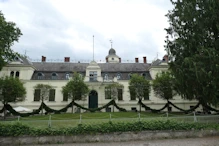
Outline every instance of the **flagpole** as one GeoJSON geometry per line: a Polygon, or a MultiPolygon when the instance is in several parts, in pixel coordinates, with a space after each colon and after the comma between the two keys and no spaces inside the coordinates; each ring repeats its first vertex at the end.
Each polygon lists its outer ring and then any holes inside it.
{"type": "Polygon", "coordinates": [[[93,62],[94,60],[94,34],[93,36],[93,62]]]}

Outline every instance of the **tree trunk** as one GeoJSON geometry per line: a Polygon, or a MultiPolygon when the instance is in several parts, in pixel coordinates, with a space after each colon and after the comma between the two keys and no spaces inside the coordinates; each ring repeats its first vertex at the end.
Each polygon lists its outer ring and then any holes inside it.
{"type": "Polygon", "coordinates": [[[6,118],[6,111],[7,111],[5,107],[5,102],[4,105],[3,110],[4,114],[3,116],[5,121],[6,118]]]}
{"type": "Polygon", "coordinates": [[[167,99],[167,110],[169,114],[169,101],[167,99]]]}
{"type": "Polygon", "coordinates": [[[139,111],[141,114],[141,106],[140,102],[143,100],[139,99],[139,111]]]}
{"type": "Polygon", "coordinates": [[[74,101],[73,99],[72,102],[72,114],[74,110],[73,109],[74,103],[73,105],[74,101]]]}
{"type": "Polygon", "coordinates": [[[41,104],[42,105],[41,108],[41,115],[43,115],[43,100],[41,104]]]}

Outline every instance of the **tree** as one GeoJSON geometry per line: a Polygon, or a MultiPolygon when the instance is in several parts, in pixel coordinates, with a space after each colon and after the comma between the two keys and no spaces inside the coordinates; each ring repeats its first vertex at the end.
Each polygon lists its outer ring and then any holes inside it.
{"type": "MultiPolygon", "coordinates": [[[[143,98],[145,98],[149,99],[150,87],[150,82],[144,78],[144,77],[137,74],[133,74],[131,77],[130,81],[129,82],[129,89],[131,97],[134,97],[139,99],[139,102],[141,102],[143,98]]],[[[141,113],[141,106],[139,103],[139,107],[141,113]]]]}
{"type": "Polygon", "coordinates": [[[208,104],[218,105],[219,101],[219,58],[219,0],[179,0],[175,1],[171,0],[172,4],[174,5],[174,9],[168,12],[167,16],[169,20],[170,26],[166,30],[167,32],[166,49],[171,59],[170,63],[169,63],[171,71],[176,80],[176,90],[183,98],[188,99],[196,99],[204,106],[208,104]]]}
{"type": "MultiPolygon", "coordinates": [[[[86,97],[89,91],[88,84],[87,86],[84,82],[84,78],[78,74],[76,71],[73,75],[73,77],[66,85],[62,87],[62,91],[63,95],[68,95],[68,99],[69,98],[73,101],[77,100],[81,100],[86,97]]],[[[72,114],[73,112],[73,103],[72,105],[72,114]]]]}
{"type": "MultiPolygon", "coordinates": [[[[169,100],[173,98],[176,94],[174,91],[174,88],[173,79],[170,73],[168,72],[162,72],[161,74],[157,74],[155,78],[152,83],[152,85],[155,95],[162,99],[167,100],[167,102],[168,104],[169,100]]],[[[168,105],[168,109],[169,111],[169,107],[168,105]]]]}
{"type": "MultiPolygon", "coordinates": [[[[108,99],[111,99],[116,100],[118,97],[119,89],[123,89],[125,87],[121,84],[117,83],[113,83],[108,85],[105,87],[105,92],[108,99]]],[[[114,104],[113,106],[113,113],[114,111],[114,104]]]]}
{"type": "MultiPolygon", "coordinates": [[[[39,99],[41,102],[42,103],[46,100],[48,100],[50,92],[50,91],[52,88],[52,86],[47,84],[36,84],[38,85],[34,86],[35,92],[34,94],[37,94],[37,90],[39,94],[38,97],[39,95],[39,99]]],[[[42,106],[41,113],[42,115],[43,113],[43,108],[42,106]]]]}
{"type": "MultiPolygon", "coordinates": [[[[23,101],[25,98],[26,93],[26,89],[24,88],[23,84],[18,78],[8,77],[3,77],[1,78],[0,79],[0,100],[4,105],[4,106],[10,102],[14,102],[23,101]]],[[[5,114],[6,110],[4,110],[4,117],[5,119],[5,114]]]]}
{"type": "Polygon", "coordinates": [[[16,25],[14,22],[8,22],[6,21],[4,16],[2,12],[0,10],[0,71],[4,65],[6,65],[7,62],[12,60],[17,56],[19,56],[17,52],[16,54],[11,48],[15,41],[19,42],[18,41],[19,38],[22,34],[20,30],[16,25]]]}

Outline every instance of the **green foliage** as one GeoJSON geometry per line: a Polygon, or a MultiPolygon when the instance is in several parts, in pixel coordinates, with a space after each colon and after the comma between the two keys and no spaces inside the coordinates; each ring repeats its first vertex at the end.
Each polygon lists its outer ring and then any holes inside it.
{"type": "Polygon", "coordinates": [[[219,1],[217,0],[205,1],[207,0],[189,0],[175,1],[171,0],[172,4],[174,5],[174,9],[170,11],[167,15],[170,25],[166,30],[167,32],[166,49],[168,53],[171,60],[170,65],[170,69],[174,76],[176,80],[176,90],[180,95],[186,99],[196,99],[200,101],[202,105],[209,104],[218,105],[219,101],[219,75],[219,31],[219,1]]]}
{"type": "Polygon", "coordinates": [[[36,84],[38,85],[34,86],[34,89],[39,89],[40,91],[40,100],[43,102],[49,98],[49,93],[51,88],[52,90],[52,86],[47,84],[36,84]]]}
{"type": "MultiPolygon", "coordinates": [[[[133,74],[131,77],[130,81],[129,82],[129,89],[131,97],[135,97],[139,99],[140,102],[143,98],[145,98],[149,99],[150,89],[150,82],[144,78],[144,77],[137,74],[133,74]]],[[[141,106],[139,103],[140,111],[141,113],[141,106]]]]}
{"type": "Polygon", "coordinates": [[[30,127],[26,125],[24,125],[18,122],[14,124],[1,124],[0,122],[0,136],[28,136],[26,135],[35,136],[43,136],[48,135],[46,136],[61,135],[69,135],[90,134],[106,133],[121,132],[126,132],[133,131],[133,132],[150,130],[154,131],[159,130],[193,130],[210,129],[214,129],[218,130],[219,128],[219,124],[193,123],[179,122],[172,120],[150,120],[152,121],[132,122],[112,122],[104,123],[93,125],[80,124],[76,127],[54,128],[43,128],[45,129],[40,128],[30,127]]]}
{"type": "Polygon", "coordinates": [[[132,94],[137,98],[140,100],[141,100],[147,96],[149,96],[150,90],[150,82],[144,78],[144,77],[137,74],[133,74],[131,77],[130,81],[129,82],[129,86],[130,94],[132,94]]]}
{"type": "Polygon", "coordinates": [[[155,79],[153,80],[152,85],[155,95],[162,99],[164,99],[168,101],[168,100],[172,99],[175,94],[173,88],[173,79],[170,73],[168,72],[162,72],[161,74],[157,74],[155,79]]]}
{"type": "Polygon", "coordinates": [[[113,83],[111,84],[110,84],[106,86],[105,87],[106,96],[109,97],[106,99],[111,99],[116,100],[118,96],[118,89],[122,89],[125,87],[121,84],[117,83],[113,83]]]}
{"type": "Polygon", "coordinates": [[[8,22],[6,21],[4,16],[2,12],[0,10],[0,71],[5,64],[6,66],[6,63],[14,59],[18,54],[14,52],[11,48],[15,41],[18,41],[18,39],[22,34],[20,30],[16,25],[14,22],[8,22]]]}
{"type": "Polygon", "coordinates": [[[3,104],[8,104],[6,103],[12,102],[23,101],[25,98],[26,90],[23,85],[23,84],[18,78],[8,77],[2,77],[4,78],[0,78],[0,102],[1,100],[3,104]]]}
{"type": "Polygon", "coordinates": [[[77,100],[81,100],[86,97],[89,91],[89,90],[88,86],[84,83],[84,80],[82,76],[76,72],[74,72],[73,78],[64,86],[62,88],[62,92],[63,94],[67,94],[70,99],[72,99],[72,101],[77,100]]]}

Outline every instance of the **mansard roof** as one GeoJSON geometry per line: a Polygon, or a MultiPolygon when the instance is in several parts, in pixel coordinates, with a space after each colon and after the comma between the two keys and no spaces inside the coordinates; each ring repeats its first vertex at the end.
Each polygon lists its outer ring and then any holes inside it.
{"type": "MultiPolygon", "coordinates": [[[[33,66],[35,67],[37,71],[43,71],[41,72],[50,71],[59,72],[57,71],[71,72],[73,71],[82,72],[86,71],[86,67],[90,64],[88,63],[69,63],[71,62],[66,63],[62,63],[44,62],[33,62],[33,66]]],[[[101,69],[101,72],[141,72],[148,71],[150,66],[150,64],[140,63],[98,63],[101,69]]]]}
{"type": "MultiPolygon", "coordinates": [[[[84,76],[86,71],[86,67],[90,64],[88,63],[69,63],[71,62],[65,63],[61,63],[43,62],[33,62],[33,65],[36,69],[32,77],[32,80],[37,80],[38,78],[38,73],[43,73],[44,77],[42,78],[45,80],[51,80],[51,77],[52,73],[56,72],[58,75],[57,79],[60,80],[65,80],[66,78],[66,73],[67,73],[71,76],[72,76],[72,72],[76,72],[75,71],[83,75],[84,76]]],[[[121,75],[120,80],[129,80],[129,77],[130,73],[137,73],[143,75],[144,73],[145,78],[151,80],[151,77],[149,71],[150,64],[140,63],[100,63],[98,64],[101,69],[102,75],[103,76],[106,74],[108,74],[109,78],[111,78],[115,77],[119,74],[121,75]]]]}

